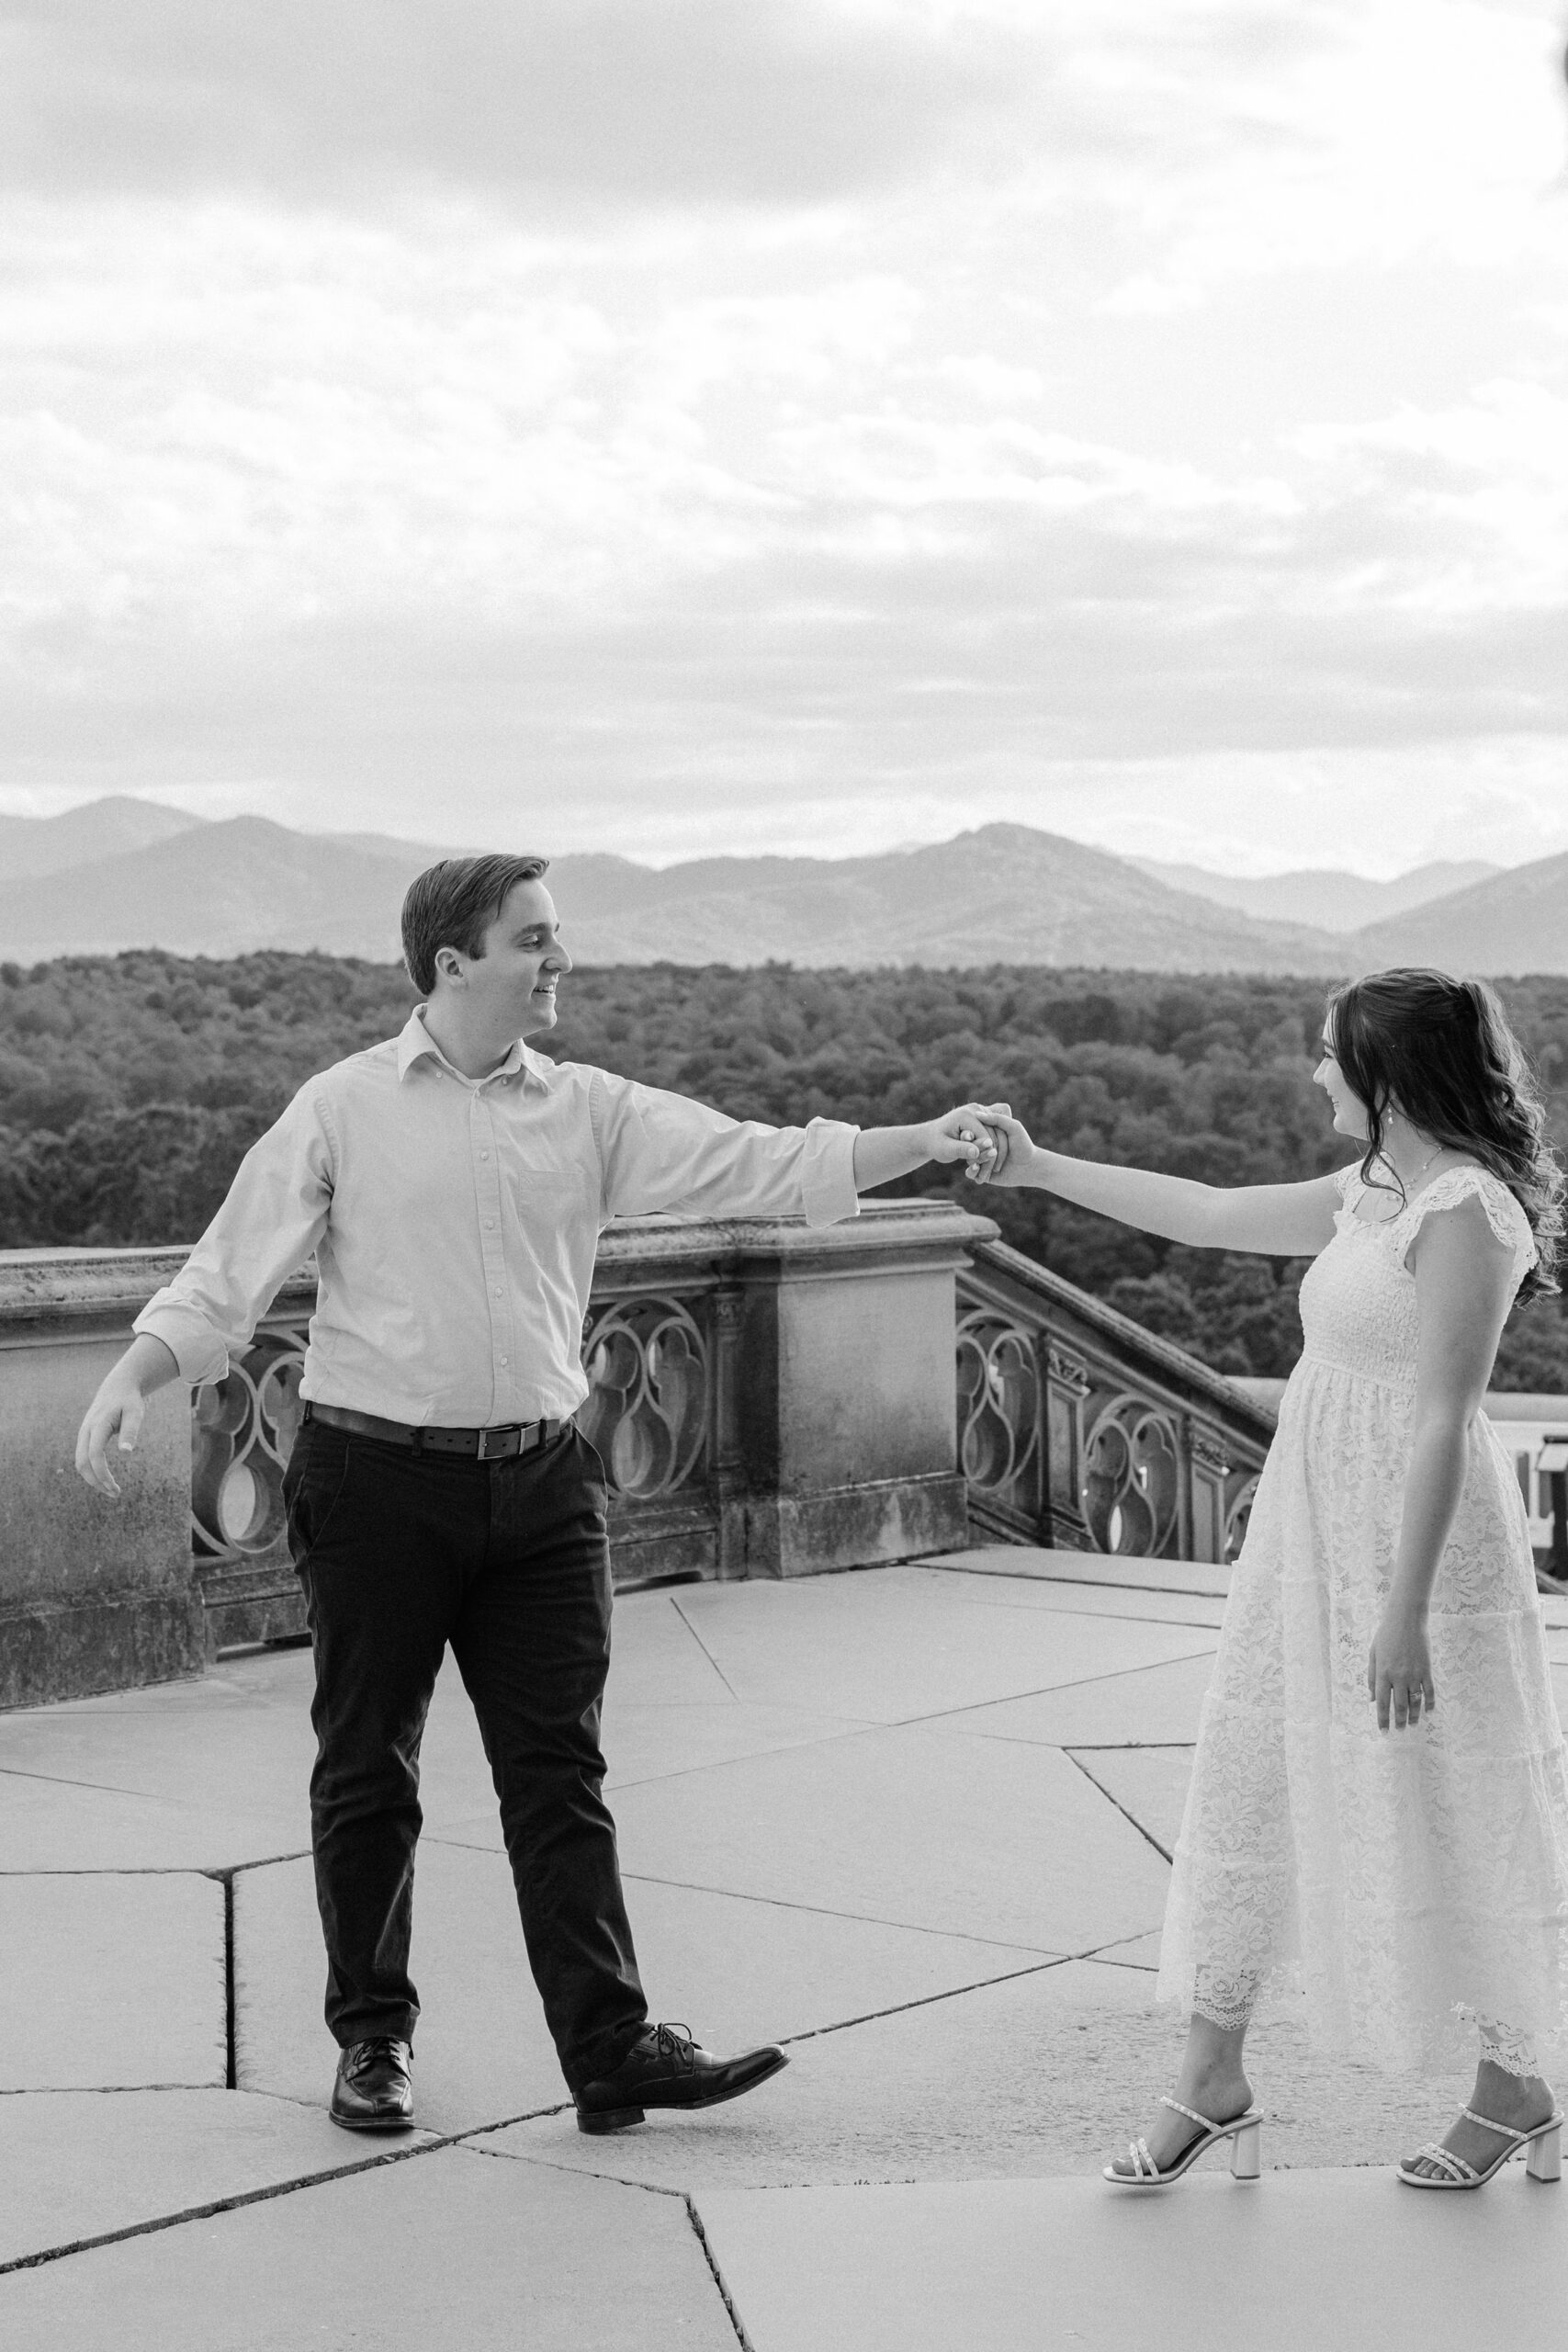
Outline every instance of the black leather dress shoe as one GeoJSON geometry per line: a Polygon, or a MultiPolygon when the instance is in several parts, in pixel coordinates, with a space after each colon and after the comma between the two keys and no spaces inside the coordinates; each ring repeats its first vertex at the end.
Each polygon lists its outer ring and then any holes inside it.
{"type": "Polygon", "coordinates": [[[376,2036],[349,2044],[341,2053],[329,2111],[333,2121],[346,2129],[372,2132],[409,2128],[414,2120],[411,2075],[412,2050],[408,2041],[387,2036],[376,2036]]]}
{"type": "Polygon", "coordinates": [[[719,2058],[696,2045],[685,2029],[660,2024],[649,2026],[614,2073],[583,2085],[575,2095],[579,2129],[587,2133],[607,2133],[642,2122],[648,2108],[691,2109],[704,2108],[742,2096],[781,2070],[789,2061],[779,2047],[764,2046],[730,2058],[719,2058]]]}

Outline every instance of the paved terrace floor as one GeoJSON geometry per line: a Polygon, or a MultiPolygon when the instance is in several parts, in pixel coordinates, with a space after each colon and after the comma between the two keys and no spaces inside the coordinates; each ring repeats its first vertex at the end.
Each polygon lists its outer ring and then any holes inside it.
{"type": "MultiPolygon", "coordinates": [[[[797,1583],[663,1589],[620,1602],[605,1735],[634,1918],[655,2014],[687,2021],[713,2047],[783,2039],[790,2068],[747,2101],[604,2141],[577,2133],[528,1980],[479,1736],[454,1674],[444,1674],[426,1739],[414,1960],[424,2007],[416,2047],[417,2133],[367,2144],[326,2120],[333,2052],[319,2019],[322,1971],[307,1849],[309,1657],[289,1651],[227,1659],[207,1679],[0,1717],[0,1931],[6,2022],[0,2062],[0,2341],[36,2352],[105,2343],[119,2352],[526,2346],[533,2352],[1028,2352],[1055,2346],[1461,2346],[1568,2340],[1568,2190],[1532,2184],[1517,2163],[1480,2197],[1419,2196],[1394,2182],[1392,2161],[1442,2123],[1466,2084],[1389,2081],[1314,2055],[1291,2030],[1256,2036],[1254,2079],[1267,2118],[1260,2183],[1234,2185],[1218,2156],[1159,2198],[1120,2198],[1097,2171],[1170,2072],[1177,2034],[1152,2004],[1157,1928],[1223,1594],[1222,1571],[993,1550],[797,1583]]],[[[1560,1703],[1568,1708],[1568,1608],[1548,1603],[1560,1703]]]]}

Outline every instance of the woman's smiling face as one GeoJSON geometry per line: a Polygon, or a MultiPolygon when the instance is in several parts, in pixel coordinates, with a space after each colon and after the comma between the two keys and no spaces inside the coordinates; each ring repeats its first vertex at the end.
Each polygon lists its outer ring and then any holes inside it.
{"type": "Polygon", "coordinates": [[[1335,1056],[1331,1023],[1325,1023],[1322,1041],[1322,1057],[1314,1073],[1314,1082],[1324,1090],[1334,1110],[1333,1125],[1336,1131],[1358,1141],[1366,1142],[1369,1131],[1368,1108],[1350,1087],[1335,1056]]]}

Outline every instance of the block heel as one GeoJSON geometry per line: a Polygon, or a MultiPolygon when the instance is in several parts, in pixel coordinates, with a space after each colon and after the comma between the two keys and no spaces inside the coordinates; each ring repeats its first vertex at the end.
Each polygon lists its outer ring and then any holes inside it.
{"type": "Polygon", "coordinates": [[[1156,2166],[1143,2137],[1129,2143],[1130,2171],[1121,2171],[1110,2164],[1102,2168],[1102,2177],[1115,2187],[1147,2190],[1177,2181],[1207,2149],[1226,2139],[1231,2142],[1231,2171],[1237,2180],[1256,2180],[1261,2177],[1260,2138],[1262,2117],[1254,2109],[1224,2123],[1216,2123],[1168,2096],[1159,2102],[1200,2126],[1199,2133],[1164,2171],[1156,2166]]]}

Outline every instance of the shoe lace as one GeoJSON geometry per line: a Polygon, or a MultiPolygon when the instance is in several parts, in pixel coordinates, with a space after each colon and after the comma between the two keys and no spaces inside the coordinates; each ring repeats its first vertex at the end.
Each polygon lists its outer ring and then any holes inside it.
{"type": "Polygon", "coordinates": [[[350,2053],[345,2071],[351,2077],[355,2077],[378,2062],[394,2064],[400,2067],[406,2064],[400,2041],[396,2037],[382,2035],[367,2038],[355,2044],[350,2053]]]}
{"type": "Polygon", "coordinates": [[[655,2027],[656,2050],[660,2058],[668,2060],[685,2072],[694,2072],[695,2064],[694,2039],[688,2025],[661,2023],[655,2027]]]}

